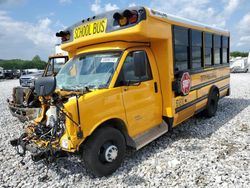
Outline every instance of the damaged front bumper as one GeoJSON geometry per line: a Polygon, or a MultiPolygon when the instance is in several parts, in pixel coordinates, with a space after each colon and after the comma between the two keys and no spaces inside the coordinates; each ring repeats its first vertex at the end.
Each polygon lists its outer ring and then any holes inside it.
{"type": "Polygon", "coordinates": [[[12,115],[15,117],[16,117],[22,122],[33,120],[36,118],[40,110],[40,107],[41,105],[38,99],[39,98],[34,95],[34,91],[30,88],[24,87],[19,87],[14,87],[13,90],[12,95],[12,99],[7,99],[8,106],[12,115]]]}
{"type": "Polygon", "coordinates": [[[10,144],[14,147],[16,148],[17,152],[20,156],[24,156],[28,150],[31,154],[31,159],[35,162],[37,162],[45,159],[51,162],[52,161],[57,158],[61,157],[65,157],[67,154],[67,153],[59,148],[53,146],[43,147],[39,147],[34,143],[31,142],[26,134],[23,134],[20,138],[14,139],[10,141],[10,144]]]}
{"type": "Polygon", "coordinates": [[[9,102],[8,105],[9,108],[11,113],[14,117],[16,117],[22,122],[33,120],[37,117],[41,109],[42,108],[34,108],[22,107],[18,107],[13,104],[14,103],[9,102]]]}

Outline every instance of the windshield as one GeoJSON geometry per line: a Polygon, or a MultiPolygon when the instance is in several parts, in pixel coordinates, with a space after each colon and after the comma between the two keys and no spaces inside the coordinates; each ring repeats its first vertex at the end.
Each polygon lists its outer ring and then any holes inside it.
{"type": "Polygon", "coordinates": [[[86,88],[86,87],[94,89],[103,88],[107,87],[116,67],[121,54],[121,52],[109,52],[103,53],[98,52],[100,53],[83,54],[75,57],[65,64],[56,77],[57,79],[57,86],[59,89],[70,90],[78,90],[86,88]]]}

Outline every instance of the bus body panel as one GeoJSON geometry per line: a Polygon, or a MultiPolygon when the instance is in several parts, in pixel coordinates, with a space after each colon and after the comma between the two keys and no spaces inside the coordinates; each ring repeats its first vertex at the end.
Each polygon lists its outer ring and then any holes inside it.
{"type": "MultiPolygon", "coordinates": [[[[229,36],[228,31],[218,30],[200,25],[193,25],[188,22],[181,22],[177,19],[173,19],[165,17],[163,18],[152,14],[151,9],[145,9],[146,13],[146,19],[139,22],[131,27],[127,27],[124,29],[118,29],[111,32],[106,32],[96,35],[79,38],[62,44],[62,49],[68,51],[71,58],[77,55],[88,53],[106,51],[119,51],[123,52],[109,85],[106,89],[89,93],[79,98],[81,124],[84,135],[84,139],[80,140],[75,136],[75,143],[73,147],[77,147],[100,126],[106,121],[110,119],[119,119],[124,122],[129,136],[133,138],[143,133],[160,124],[163,118],[169,119],[169,126],[176,126],[206,107],[210,90],[212,86],[216,86],[220,92],[220,96],[227,96],[229,85],[229,70],[228,66],[210,67],[204,67],[198,71],[190,72],[191,76],[192,85],[190,93],[186,96],[177,95],[173,89],[173,83],[176,79],[174,69],[174,62],[173,25],[179,26],[220,35],[229,36]],[[141,83],[137,86],[116,86],[116,84],[124,62],[130,51],[142,50],[147,53],[153,76],[153,80],[141,83]],[[157,96],[155,93],[155,82],[157,85],[158,89],[157,96]]],[[[76,103],[73,99],[65,105],[65,109],[69,112],[74,120],[77,121],[76,103]]],[[[72,135],[76,130],[68,119],[66,123],[72,135]]],[[[72,32],[75,27],[79,26],[79,24],[69,28],[72,32]]]]}
{"type": "MultiPolygon", "coordinates": [[[[216,34],[228,36],[228,32],[211,28],[189,24],[188,22],[182,23],[177,20],[158,17],[152,14],[150,9],[146,9],[147,15],[147,19],[142,21],[134,26],[124,29],[127,31],[121,30],[114,31],[107,33],[103,33],[96,36],[90,36],[78,39],[72,42],[62,44],[62,49],[69,51],[72,56],[96,51],[115,50],[125,50],[125,55],[123,55],[111,81],[109,89],[114,87],[123,63],[130,49],[136,50],[140,50],[141,46],[150,45],[149,49],[146,50],[150,60],[150,64],[152,68],[152,73],[158,77],[157,81],[162,96],[156,100],[145,96],[150,96],[150,93],[154,93],[151,82],[145,83],[138,87],[134,86],[130,88],[125,95],[126,86],[121,87],[122,97],[126,119],[127,126],[129,134],[132,138],[141,133],[155,126],[160,122],[159,117],[174,118],[173,126],[175,126],[192,116],[207,105],[207,98],[210,89],[214,84],[219,89],[228,85],[229,67],[207,67],[197,73],[191,73],[192,86],[189,95],[185,96],[176,96],[172,88],[172,84],[175,79],[174,70],[173,32],[172,27],[174,25],[216,34]],[[136,118],[140,119],[140,115],[135,118],[134,114],[140,113],[143,117],[153,107],[151,102],[161,105],[161,114],[156,116],[156,121],[151,114],[147,120],[138,124],[138,128],[134,126],[137,122],[136,118]],[[152,88],[147,90],[148,86],[152,88]],[[144,102],[144,109],[142,108],[144,102]]],[[[225,89],[219,93],[223,96],[226,95],[227,91],[225,89]]],[[[87,136],[91,131],[87,130],[87,136]]],[[[97,123],[92,127],[97,127],[97,123]]]]}

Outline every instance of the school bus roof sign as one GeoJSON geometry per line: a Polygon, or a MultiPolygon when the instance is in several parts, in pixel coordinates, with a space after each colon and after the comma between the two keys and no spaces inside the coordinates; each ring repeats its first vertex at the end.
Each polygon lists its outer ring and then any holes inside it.
{"type": "Polygon", "coordinates": [[[107,19],[105,18],[97,20],[84,24],[78,26],[74,28],[73,33],[74,37],[73,35],[74,40],[78,40],[77,39],[86,37],[90,36],[94,36],[99,34],[107,32],[106,31],[107,23],[107,19]]]}

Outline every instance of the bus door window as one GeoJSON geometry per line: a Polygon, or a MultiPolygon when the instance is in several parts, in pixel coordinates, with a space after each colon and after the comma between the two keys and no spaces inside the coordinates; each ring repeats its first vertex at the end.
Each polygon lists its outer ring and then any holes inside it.
{"type": "Polygon", "coordinates": [[[150,80],[152,79],[152,75],[150,67],[147,56],[146,56],[145,52],[140,52],[145,54],[145,62],[141,62],[141,64],[140,65],[136,65],[134,61],[134,54],[139,52],[132,52],[130,53],[129,53],[124,63],[122,71],[123,73],[124,78],[124,82],[128,84],[133,82],[133,83],[145,81],[150,80]],[[143,66],[140,66],[141,65],[143,66]]]}

